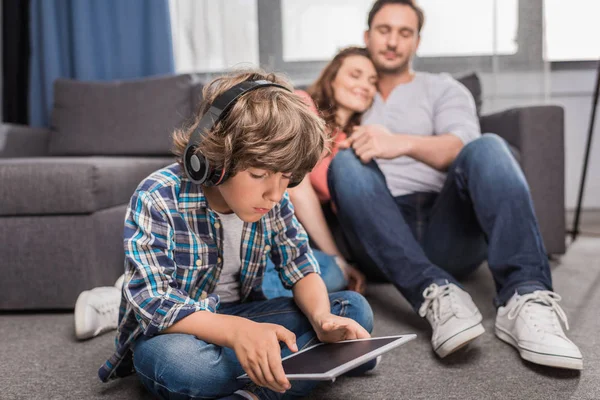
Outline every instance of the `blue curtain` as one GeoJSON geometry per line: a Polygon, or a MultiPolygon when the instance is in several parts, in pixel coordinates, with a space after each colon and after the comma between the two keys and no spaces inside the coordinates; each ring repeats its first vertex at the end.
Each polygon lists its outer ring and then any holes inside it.
{"type": "Polygon", "coordinates": [[[125,79],[154,75],[174,73],[174,63],[168,0],[31,0],[30,17],[31,43],[29,107],[29,123],[34,126],[48,126],[53,99],[53,82],[60,77],[84,80],[102,80],[125,79]]]}

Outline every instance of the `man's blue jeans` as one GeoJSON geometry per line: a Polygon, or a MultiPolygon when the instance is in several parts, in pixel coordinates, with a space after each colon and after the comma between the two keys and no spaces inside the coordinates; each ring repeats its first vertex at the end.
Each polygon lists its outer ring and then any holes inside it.
{"type": "MultiPolygon", "coordinates": [[[[318,250],[312,250],[321,270],[321,276],[329,293],[340,291],[346,288],[348,283],[342,271],[335,261],[335,257],[318,250]]],[[[263,278],[262,289],[265,296],[269,299],[280,297],[292,297],[292,291],[284,288],[273,263],[270,259],[267,259],[267,263],[263,278]]]]}
{"type": "MultiPolygon", "coordinates": [[[[306,396],[318,383],[310,381],[292,381],[292,388],[283,395],[236,378],[245,373],[239,363],[233,350],[205,342],[191,335],[179,334],[164,334],[148,338],[142,336],[134,346],[134,365],[138,376],[145,386],[154,396],[164,399],[200,399],[225,397],[242,388],[246,388],[262,399],[274,399],[300,397],[306,396]]],[[[217,312],[221,314],[240,316],[261,323],[270,323],[282,325],[296,335],[298,348],[301,349],[318,342],[310,323],[291,298],[279,298],[270,300],[245,303],[231,303],[222,305],[217,312]]],[[[373,314],[368,302],[357,292],[343,291],[329,295],[332,314],[350,318],[356,321],[370,333],[373,327],[373,314]]],[[[282,358],[292,353],[285,346],[281,353],[282,358]]]]}
{"type": "Polygon", "coordinates": [[[386,186],[385,178],[374,161],[363,165],[351,149],[340,151],[333,160],[328,177],[330,190],[338,211],[339,222],[355,253],[359,267],[374,266],[378,271],[364,271],[367,276],[379,273],[396,286],[417,311],[423,301],[422,292],[431,283],[451,282],[458,285],[456,278],[471,272],[487,258],[497,289],[495,306],[504,305],[516,291],[522,294],[541,289],[553,290],[547,255],[542,240],[525,177],[504,140],[493,134],[486,134],[464,147],[449,169],[444,187],[440,193],[418,193],[394,198],[386,186]]]}

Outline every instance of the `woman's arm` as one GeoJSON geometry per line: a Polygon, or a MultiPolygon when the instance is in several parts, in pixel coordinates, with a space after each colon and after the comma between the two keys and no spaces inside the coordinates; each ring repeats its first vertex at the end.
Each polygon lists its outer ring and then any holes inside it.
{"type": "Polygon", "coordinates": [[[290,199],[294,207],[296,216],[307,232],[312,241],[314,241],[320,250],[330,255],[342,257],[341,253],[335,243],[332,234],[326,222],[325,217],[315,190],[313,188],[309,179],[305,178],[298,186],[288,191],[290,195],[290,199]]]}
{"type": "Polygon", "coordinates": [[[325,253],[336,257],[336,263],[344,274],[348,283],[348,289],[364,294],[366,287],[366,278],[361,272],[348,264],[335,243],[333,236],[326,221],[322,208],[315,191],[308,178],[305,178],[298,186],[288,191],[290,195],[290,199],[294,207],[296,216],[299,221],[304,227],[312,241],[314,241],[318,248],[325,253]]]}

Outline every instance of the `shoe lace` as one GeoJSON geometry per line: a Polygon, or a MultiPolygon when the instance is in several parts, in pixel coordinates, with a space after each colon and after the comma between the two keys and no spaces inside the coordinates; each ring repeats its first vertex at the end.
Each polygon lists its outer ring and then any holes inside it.
{"type": "Polygon", "coordinates": [[[452,303],[454,291],[452,286],[448,284],[448,285],[439,286],[434,283],[425,289],[423,293],[424,301],[419,310],[419,315],[424,318],[430,311],[434,320],[444,322],[453,315],[452,307],[452,303]]]}
{"type": "Polygon", "coordinates": [[[94,309],[103,317],[108,316],[108,318],[114,318],[116,313],[118,318],[119,306],[119,305],[114,302],[110,301],[104,301],[102,302],[98,302],[98,303],[94,305],[94,309]]]}
{"type": "MultiPolygon", "coordinates": [[[[557,330],[555,315],[559,317],[568,331],[569,327],[566,315],[562,308],[558,304],[562,297],[554,292],[537,290],[531,293],[520,296],[515,305],[508,313],[508,317],[511,321],[516,318],[524,307],[531,308],[537,305],[540,310],[536,310],[530,314],[533,315],[539,316],[545,320],[541,322],[550,322],[557,330]]],[[[549,326],[545,323],[544,326],[549,326]]],[[[537,327],[536,323],[533,324],[537,327]]]]}

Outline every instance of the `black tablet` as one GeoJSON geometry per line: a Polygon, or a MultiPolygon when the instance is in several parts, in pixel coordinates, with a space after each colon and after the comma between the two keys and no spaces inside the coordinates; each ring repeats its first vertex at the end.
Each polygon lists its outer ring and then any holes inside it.
{"type": "MultiPolygon", "coordinates": [[[[343,341],[335,343],[320,343],[290,355],[282,360],[284,372],[289,380],[333,380],[340,375],[388,351],[416,338],[415,334],[400,335],[343,341]]],[[[237,379],[249,379],[246,373],[237,379]]]]}

